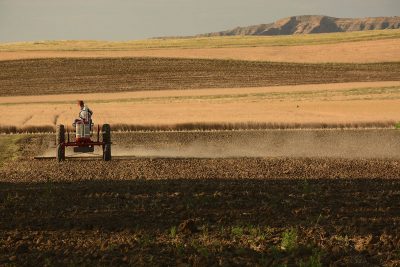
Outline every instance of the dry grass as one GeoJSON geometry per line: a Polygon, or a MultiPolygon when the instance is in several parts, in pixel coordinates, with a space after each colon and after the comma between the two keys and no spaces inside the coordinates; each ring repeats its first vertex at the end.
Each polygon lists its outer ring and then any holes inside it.
{"type": "Polygon", "coordinates": [[[398,105],[400,97],[400,82],[374,82],[366,83],[332,84],[287,86],[280,86],[260,88],[240,88],[157,91],[83,95],[68,95],[4,97],[0,99],[0,125],[9,125],[12,117],[11,127],[5,127],[4,132],[24,132],[51,131],[56,124],[70,125],[77,113],[76,99],[83,98],[94,112],[94,122],[99,124],[108,123],[119,126],[115,129],[125,129],[129,130],[140,129],[160,130],[171,129],[210,129],[265,128],[308,127],[320,127],[324,125],[331,127],[344,127],[361,124],[367,125],[371,122],[390,122],[389,125],[398,120],[398,105]]]}
{"type": "MultiPolygon", "coordinates": [[[[18,142],[24,137],[19,135],[17,136],[0,136],[0,152],[1,150],[0,157],[0,168],[4,163],[4,162],[9,160],[14,159],[18,156],[18,151],[19,147],[18,142]]],[[[2,133],[2,127],[0,127],[0,133],[2,133]]]]}
{"type": "Polygon", "coordinates": [[[233,123],[186,123],[167,125],[169,124],[151,125],[118,124],[112,126],[113,131],[201,131],[224,130],[255,130],[278,129],[284,130],[285,129],[343,129],[350,128],[354,129],[361,128],[395,128],[395,121],[387,121],[385,122],[364,122],[342,123],[281,123],[255,122],[233,123]]]}
{"type": "Polygon", "coordinates": [[[12,134],[31,133],[48,133],[55,132],[55,127],[53,126],[20,126],[0,125],[0,133],[7,134],[12,134]]]}
{"type": "Polygon", "coordinates": [[[322,44],[294,46],[265,46],[243,47],[203,48],[188,48],[184,49],[180,48],[134,50],[112,51],[27,51],[0,52],[0,60],[9,60],[43,58],[100,58],[104,57],[113,58],[142,57],[192,58],[215,59],[231,59],[257,61],[291,62],[304,63],[323,63],[328,62],[347,63],[395,62],[400,60],[400,39],[384,39],[386,40],[363,41],[332,44],[322,44]]]}
{"type": "Polygon", "coordinates": [[[117,51],[154,49],[177,48],[181,49],[194,48],[215,48],[238,47],[282,46],[312,45],[321,44],[331,44],[347,42],[365,41],[400,38],[400,30],[378,30],[374,31],[367,31],[339,33],[317,34],[304,35],[282,36],[244,36],[222,37],[177,38],[166,38],[119,42],[101,41],[40,41],[30,42],[4,43],[0,44],[0,51],[4,52],[7,51],[117,51]]]}
{"type": "MultiPolygon", "coordinates": [[[[334,123],[313,122],[307,123],[289,123],[267,122],[256,122],[220,123],[189,123],[167,124],[112,124],[111,127],[114,132],[127,132],[148,131],[152,132],[159,131],[208,131],[241,130],[263,130],[274,129],[278,130],[293,129],[349,129],[382,128],[387,128],[394,129],[396,125],[396,121],[373,121],[369,122],[334,123]]],[[[50,133],[55,132],[55,126],[49,126],[25,126],[20,127],[16,126],[0,126],[0,133],[7,134],[36,133],[50,133]]]]}
{"type": "MultiPolygon", "coordinates": [[[[77,94],[42,95],[32,96],[14,96],[0,97],[0,106],[24,105],[41,104],[46,105],[75,104],[77,99],[83,99],[88,102],[93,103],[133,102],[140,103],[178,102],[191,100],[198,101],[203,99],[209,101],[218,99],[259,97],[273,99],[284,99],[288,97],[296,97],[300,96],[304,97],[308,95],[314,99],[320,94],[320,100],[324,99],[328,96],[341,96],[358,95],[365,98],[369,95],[374,95],[374,100],[379,96],[390,94],[394,99],[396,92],[400,92],[400,81],[385,81],[381,82],[359,82],[324,84],[306,84],[302,85],[255,87],[231,88],[213,88],[182,90],[163,90],[109,93],[77,94]]],[[[32,119],[33,115],[29,115],[25,119],[32,119]]]]}

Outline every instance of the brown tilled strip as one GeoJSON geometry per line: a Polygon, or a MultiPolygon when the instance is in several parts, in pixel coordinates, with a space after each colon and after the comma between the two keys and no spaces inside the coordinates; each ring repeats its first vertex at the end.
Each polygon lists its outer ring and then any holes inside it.
{"type": "Polygon", "coordinates": [[[109,58],[86,59],[80,58],[61,58],[59,59],[45,59],[4,61],[0,62],[0,96],[53,94],[74,93],[93,93],[174,89],[260,87],[264,86],[327,83],[359,82],[378,81],[400,81],[400,63],[350,64],[309,64],[258,62],[227,60],[186,59],[158,58],[125,58],[121,59],[109,58]]]}

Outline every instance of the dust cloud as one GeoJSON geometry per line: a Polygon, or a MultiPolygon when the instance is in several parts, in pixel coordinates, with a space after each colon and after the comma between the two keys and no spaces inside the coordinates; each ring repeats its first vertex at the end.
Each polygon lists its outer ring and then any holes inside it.
{"type": "MultiPolygon", "coordinates": [[[[400,158],[400,131],[388,129],[369,129],[347,130],[334,129],[336,130],[274,130],[252,131],[226,131],[204,132],[188,132],[114,133],[113,138],[112,153],[113,157],[145,157],[178,158],[224,158],[247,157],[307,157],[330,158],[400,158]]],[[[94,157],[102,157],[101,147],[96,147],[94,153],[74,153],[72,148],[66,148],[66,157],[94,157]]],[[[48,157],[55,157],[56,151],[54,144],[49,144],[49,147],[39,156],[48,157]]]]}
{"type": "Polygon", "coordinates": [[[361,129],[359,130],[287,130],[216,132],[194,133],[158,133],[145,135],[137,135],[141,142],[124,143],[124,135],[113,148],[113,156],[159,157],[202,158],[254,157],[323,157],[346,158],[400,158],[400,131],[384,129],[361,129]],[[185,141],[181,140],[186,134],[185,141]]]}

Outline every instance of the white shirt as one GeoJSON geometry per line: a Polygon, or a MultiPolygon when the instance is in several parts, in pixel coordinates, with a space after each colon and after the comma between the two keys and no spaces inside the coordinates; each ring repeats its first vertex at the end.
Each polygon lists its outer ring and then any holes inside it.
{"type": "Polygon", "coordinates": [[[79,116],[82,120],[83,119],[88,122],[91,120],[91,116],[93,112],[89,109],[87,105],[84,105],[83,109],[82,107],[80,113],[79,112],[79,116]]]}

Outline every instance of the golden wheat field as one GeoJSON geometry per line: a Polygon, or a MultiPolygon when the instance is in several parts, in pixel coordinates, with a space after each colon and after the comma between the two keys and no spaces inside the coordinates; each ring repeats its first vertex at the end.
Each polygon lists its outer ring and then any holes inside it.
{"type": "Polygon", "coordinates": [[[289,62],[306,63],[324,63],[328,62],[345,63],[400,62],[400,40],[396,35],[388,39],[370,38],[359,38],[352,42],[344,40],[328,41],[321,40],[303,41],[297,36],[298,40],[289,37],[289,45],[279,40],[285,37],[279,37],[268,41],[271,37],[243,37],[249,41],[241,45],[234,45],[242,39],[234,38],[212,38],[207,42],[203,40],[198,41],[204,46],[195,45],[197,40],[187,40],[188,45],[179,38],[176,45],[152,45],[150,40],[148,45],[130,46],[98,44],[94,45],[89,42],[62,43],[35,45],[31,44],[19,45],[0,46],[0,60],[10,60],[44,58],[98,58],[111,57],[118,58],[141,57],[188,58],[213,59],[227,59],[261,61],[289,62]],[[263,39],[267,40],[264,44],[263,39]]]}
{"type": "Polygon", "coordinates": [[[0,97],[0,111],[3,115],[0,119],[0,125],[15,126],[21,128],[29,128],[41,126],[54,126],[59,123],[70,125],[79,111],[75,102],[79,99],[85,99],[90,107],[94,112],[94,119],[95,123],[150,125],[167,125],[187,123],[208,123],[223,124],[244,122],[302,124],[318,123],[323,124],[343,124],[375,122],[393,122],[397,120],[397,113],[400,96],[400,82],[361,82],[357,83],[324,84],[246,88],[203,89],[193,90],[170,90],[99,94],[82,94],[0,97]]]}

